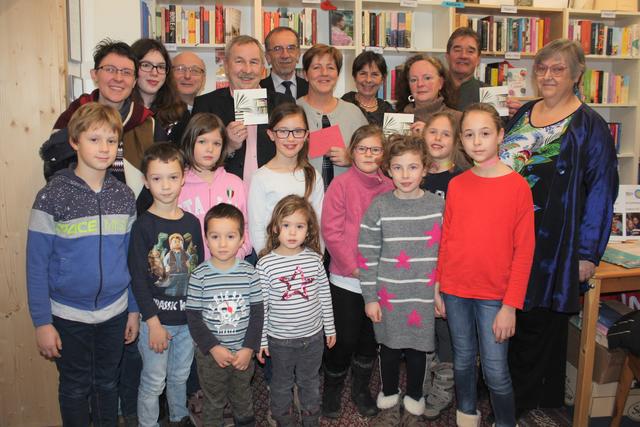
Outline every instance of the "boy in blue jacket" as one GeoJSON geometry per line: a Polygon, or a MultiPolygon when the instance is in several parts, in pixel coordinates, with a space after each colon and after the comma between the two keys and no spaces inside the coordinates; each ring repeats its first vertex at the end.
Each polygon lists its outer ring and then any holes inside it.
{"type": "Polygon", "coordinates": [[[114,108],[96,103],[90,103],[78,108],[69,122],[69,144],[77,153],[78,163],[59,171],[37,195],[30,216],[27,245],[27,287],[30,313],[36,329],[36,342],[41,355],[55,361],[59,374],[59,402],[64,426],[89,426],[91,417],[94,425],[116,425],[118,410],[117,382],[124,344],[135,341],[139,326],[138,308],[131,292],[127,258],[130,231],[135,218],[135,200],[132,190],[106,172],[115,159],[122,133],[122,122],[119,114],[114,108]]]}

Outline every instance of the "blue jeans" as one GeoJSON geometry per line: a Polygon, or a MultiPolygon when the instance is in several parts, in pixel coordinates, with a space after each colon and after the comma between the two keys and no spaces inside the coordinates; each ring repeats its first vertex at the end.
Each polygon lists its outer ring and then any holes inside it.
{"type": "Polygon", "coordinates": [[[512,427],[516,425],[514,397],[507,359],[508,353],[508,342],[497,343],[492,328],[493,322],[502,305],[500,300],[483,300],[457,297],[452,295],[442,294],[444,301],[450,330],[454,356],[454,375],[458,410],[464,413],[472,415],[476,414],[477,397],[476,392],[476,362],[479,342],[480,357],[484,378],[489,390],[497,427],[512,427]]]}
{"type": "Polygon", "coordinates": [[[295,425],[292,414],[290,411],[293,400],[293,384],[297,384],[301,409],[303,413],[303,420],[308,417],[311,424],[320,417],[320,378],[319,371],[321,364],[324,345],[324,336],[322,331],[309,337],[293,339],[278,339],[268,336],[268,346],[271,358],[273,373],[270,389],[271,393],[271,404],[272,416],[279,424],[284,426],[295,425]]]}
{"type": "Polygon", "coordinates": [[[123,353],[125,325],[128,319],[126,311],[100,324],[90,324],[68,320],[53,316],[53,325],[59,333],[62,344],[61,357],[55,360],[59,375],[59,401],[63,426],[88,426],[92,422],[95,427],[116,426],[118,413],[118,393],[117,389],[120,363],[123,353]],[[91,408],[91,421],[89,407],[89,396],[91,408]]]}
{"type": "Polygon", "coordinates": [[[186,390],[186,384],[194,354],[194,345],[187,325],[162,325],[171,335],[168,349],[160,353],[155,353],[149,346],[149,330],[146,322],[142,322],[140,331],[139,348],[143,363],[141,375],[137,409],[139,425],[143,427],[151,426],[156,427],[159,413],[159,397],[166,385],[170,417],[170,421],[179,421],[189,415],[186,403],[187,399],[186,390]]]}

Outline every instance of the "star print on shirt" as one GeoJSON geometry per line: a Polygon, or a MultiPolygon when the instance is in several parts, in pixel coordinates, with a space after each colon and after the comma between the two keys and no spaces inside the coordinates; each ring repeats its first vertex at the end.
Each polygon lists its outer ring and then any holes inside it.
{"type": "Polygon", "coordinates": [[[390,299],[395,298],[397,294],[389,293],[386,288],[387,287],[382,287],[378,292],[379,299],[379,303],[381,307],[386,309],[392,312],[394,308],[390,301],[390,299]]]}
{"type": "Polygon", "coordinates": [[[396,256],[397,263],[395,264],[395,268],[399,269],[403,268],[408,270],[412,269],[409,262],[410,258],[403,249],[397,257],[396,256]]]}
{"type": "Polygon", "coordinates": [[[409,326],[422,327],[421,323],[422,319],[419,313],[414,309],[408,316],[408,320],[407,322],[409,326]]]}
{"type": "Polygon", "coordinates": [[[307,285],[313,282],[315,280],[312,278],[306,278],[300,266],[297,266],[292,276],[289,278],[283,276],[278,278],[280,282],[281,282],[287,285],[287,289],[282,296],[282,300],[288,300],[293,296],[297,294],[307,300],[309,299],[307,289],[307,285]],[[301,281],[299,289],[292,290],[292,282],[295,281],[298,275],[300,275],[301,281]]]}
{"type": "Polygon", "coordinates": [[[357,267],[364,270],[369,270],[369,268],[366,263],[368,260],[368,258],[366,258],[360,253],[358,253],[357,258],[357,267]]]}
{"type": "Polygon", "coordinates": [[[425,236],[431,236],[431,239],[428,240],[426,244],[427,247],[431,247],[436,244],[440,243],[442,230],[439,222],[435,222],[431,230],[423,232],[425,236]]]}
{"type": "Polygon", "coordinates": [[[427,284],[428,287],[434,286],[436,281],[436,269],[434,269],[430,271],[432,272],[427,273],[426,276],[429,280],[429,281],[427,284]]]}

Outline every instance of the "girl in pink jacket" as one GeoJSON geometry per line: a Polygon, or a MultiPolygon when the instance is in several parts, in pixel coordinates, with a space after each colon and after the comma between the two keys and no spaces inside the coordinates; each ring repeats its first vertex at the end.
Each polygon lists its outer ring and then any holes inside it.
{"type": "MultiPolygon", "coordinates": [[[[185,211],[192,213],[200,220],[203,238],[206,242],[204,234],[204,217],[210,208],[220,203],[226,203],[234,205],[242,212],[245,219],[244,242],[237,255],[240,260],[251,254],[252,248],[248,233],[247,212],[247,199],[244,185],[241,179],[235,175],[226,172],[223,166],[225,157],[227,138],[226,131],[223,123],[219,117],[210,113],[198,113],[192,117],[184,133],[182,143],[189,168],[185,171],[185,182],[179,197],[179,206],[185,211]]],[[[211,254],[205,244],[205,259],[209,259],[211,254]]]]}
{"type": "Polygon", "coordinates": [[[333,179],[325,195],[321,219],[322,236],[330,256],[330,282],[336,331],[338,338],[334,347],[325,351],[324,372],[323,415],[334,419],[340,416],[340,399],[342,387],[350,365],[352,370],[352,400],[362,416],[374,416],[377,412],[376,403],[371,396],[369,382],[377,349],[372,323],[365,314],[359,279],[359,270],[369,268],[365,260],[358,256],[358,240],[361,220],[371,202],[377,195],[394,189],[392,181],[382,173],[379,167],[383,154],[383,135],[381,129],[375,125],[365,125],[354,132],[348,149],[354,165],[345,173],[333,179]]]}

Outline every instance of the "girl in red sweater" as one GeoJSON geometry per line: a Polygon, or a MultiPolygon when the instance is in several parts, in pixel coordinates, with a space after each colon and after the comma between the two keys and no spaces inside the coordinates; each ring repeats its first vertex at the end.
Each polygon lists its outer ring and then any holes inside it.
{"type": "Polygon", "coordinates": [[[358,239],[361,220],[374,197],[394,188],[392,181],[382,173],[379,167],[383,154],[383,134],[379,127],[372,125],[365,125],[354,132],[348,149],[354,164],[349,170],[332,181],[325,195],[321,223],[322,235],[331,258],[330,265],[330,284],[336,329],[340,338],[332,349],[325,350],[324,373],[323,416],[331,418],[339,418],[341,410],[341,392],[348,370],[351,365],[352,399],[361,416],[374,416],[377,412],[377,406],[370,393],[369,381],[377,351],[377,347],[372,324],[365,314],[359,279],[359,269],[368,267],[358,254],[358,239]]]}
{"type": "Polygon", "coordinates": [[[501,120],[494,108],[487,104],[473,104],[465,110],[461,123],[461,139],[466,153],[474,162],[474,167],[451,180],[447,194],[442,241],[440,247],[436,294],[436,313],[448,318],[454,354],[454,372],[457,403],[457,426],[480,426],[480,415],[476,408],[476,359],[479,347],[484,377],[489,389],[497,427],[511,427],[516,426],[514,396],[507,362],[508,340],[515,331],[515,309],[522,309],[531,266],[535,241],[533,205],[532,196],[527,182],[498,159],[498,148],[504,136],[501,120]]]}

